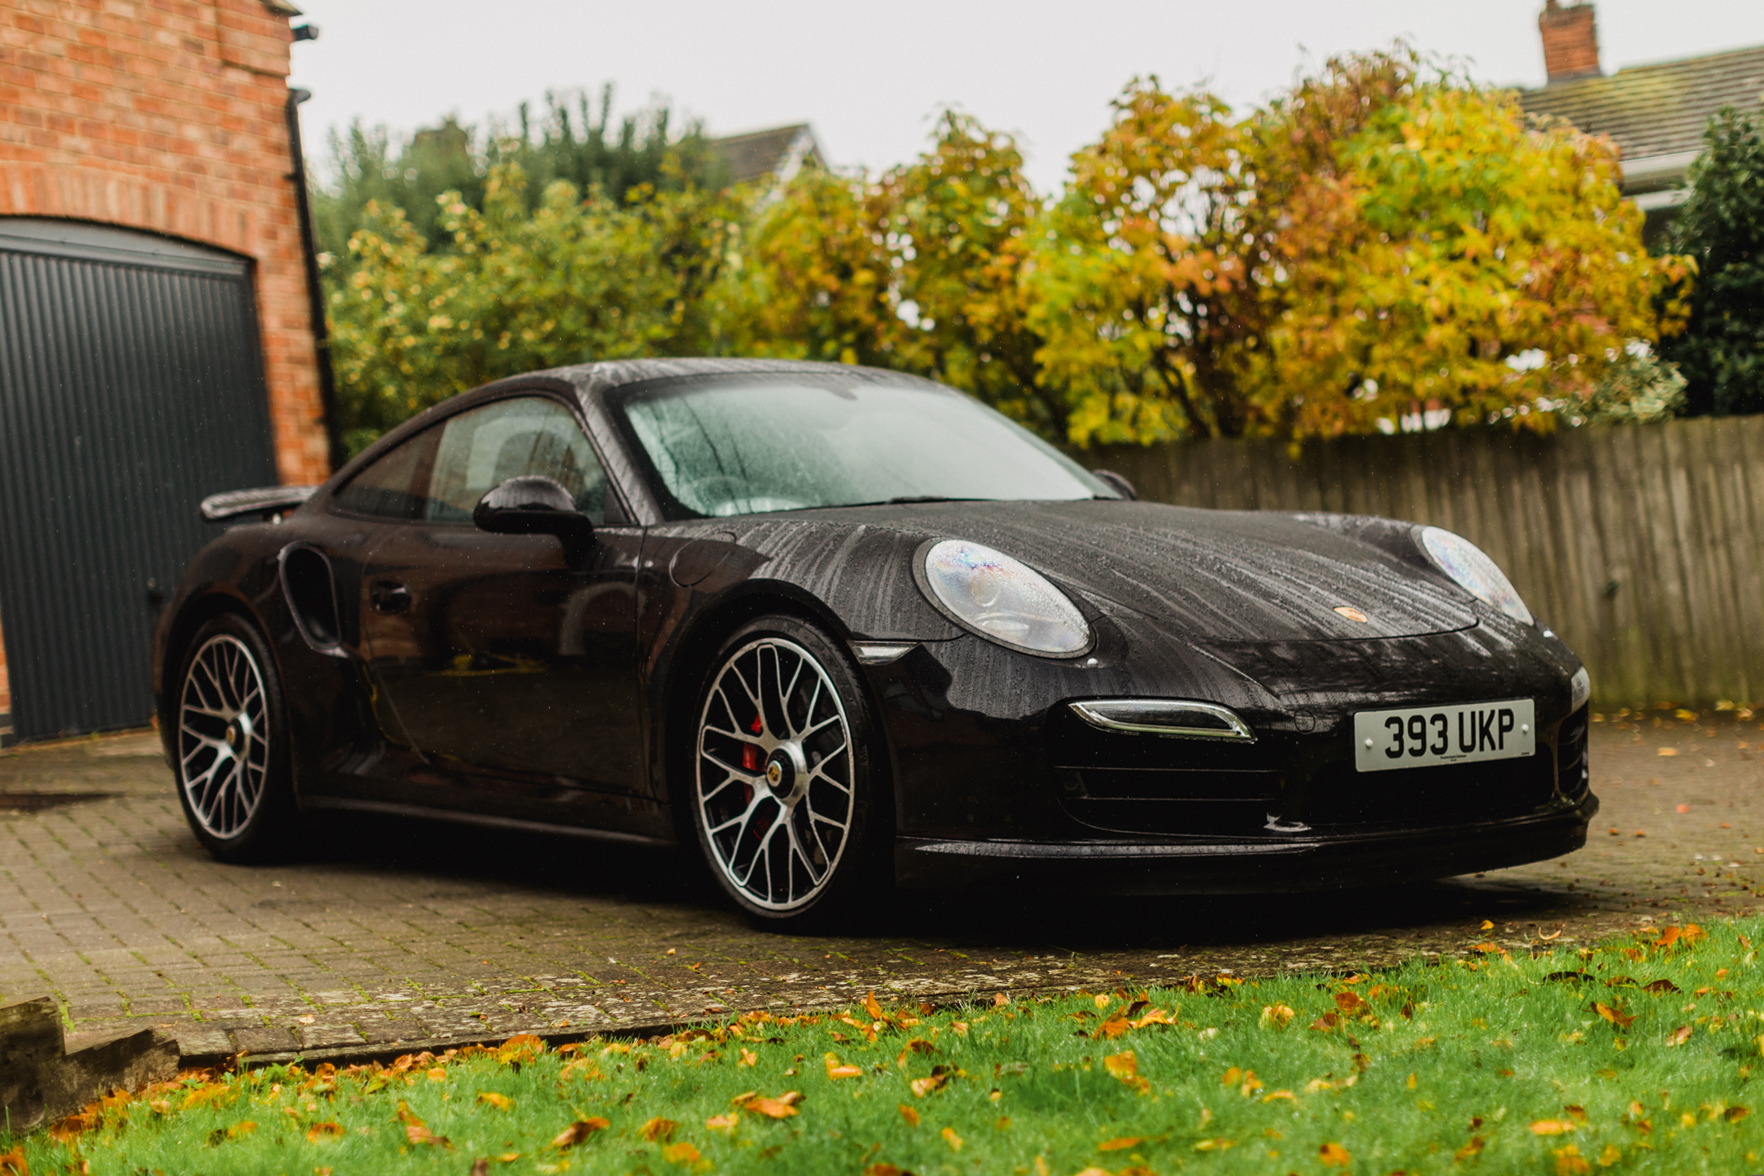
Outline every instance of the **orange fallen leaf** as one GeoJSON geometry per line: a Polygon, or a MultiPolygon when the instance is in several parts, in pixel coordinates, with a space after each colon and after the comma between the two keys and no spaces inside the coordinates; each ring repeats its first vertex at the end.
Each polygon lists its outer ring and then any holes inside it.
{"type": "Polygon", "coordinates": [[[1296,1011],[1282,1003],[1263,1007],[1260,1022],[1263,1027],[1283,1028],[1290,1023],[1296,1011]]]}
{"type": "Polygon", "coordinates": [[[1136,1137],[1124,1137],[1107,1140],[1098,1145],[1098,1150],[1102,1151],[1125,1150],[1139,1145],[1145,1142],[1148,1137],[1136,1137]]]}
{"type": "Polygon", "coordinates": [[[768,1118],[779,1120],[798,1115],[795,1103],[802,1097],[795,1092],[790,1092],[776,1099],[765,1097],[756,1097],[743,1104],[745,1109],[768,1118]]]}
{"type": "Polygon", "coordinates": [[[833,1080],[861,1076],[862,1072],[861,1068],[855,1066],[843,1064],[835,1053],[828,1052],[824,1054],[824,1061],[827,1077],[833,1080]]]}
{"type": "Polygon", "coordinates": [[[959,1151],[963,1146],[964,1142],[952,1127],[945,1127],[939,1132],[952,1151],[959,1151]]]}
{"type": "Polygon", "coordinates": [[[1501,952],[1503,949],[1498,945],[1492,942],[1485,942],[1480,944],[1474,945],[1472,950],[1485,954],[1492,954],[1501,952]]]}
{"type": "Polygon", "coordinates": [[[1465,1160],[1481,1153],[1487,1144],[1481,1136],[1473,1136],[1465,1145],[1456,1151],[1454,1158],[1459,1161],[1465,1160]]]}
{"type": "Polygon", "coordinates": [[[509,1110],[513,1105],[513,1100],[499,1093],[487,1091],[478,1093],[477,1101],[491,1106],[500,1110],[509,1110]]]}
{"type": "Polygon", "coordinates": [[[1575,1124],[1568,1120],[1542,1120],[1531,1123],[1530,1129],[1536,1135],[1552,1135],[1570,1132],[1575,1129],[1575,1124]]]}
{"type": "Polygon", "coordinates": [[[1554,1149],[1553,1153],[1556,1157],[1555,1170],[1558,1176],[1584,1176],[1591,1171],[1590,1164],[1580,1155],[1577,1145],[1570,1144],[1560,1149],[1554,1149]]]}
{"type": "Polygon", "coordinates": [[[731,1114],[722,1114],[708,1118],[705,1125],[707,1129],[715,1131],[733,1132],[738,1123],[738,1116],[731,1114]]]}
{"type": "Polygon", "coordinates": [[[1151,1086],[1149,1081],[1138,1074],[1136,1057],[1134,1051],[1128,1050],[1119,1054],[1107,1056],[1103,1059],[1106,1070],[1125,1085],[1142,1095],[1150,1092],[1151,1086]]]}
{"type": "Polygon", "coordinates": [[[1349,1153],[1340,1145],[1332,1142],[1321,1145],[1319,1149],[1319,1161],[1326,1165],[1346,1168],[1352,1163],[1349,1153]]]}
{"type": "Polygon", "coordinates": [[[691,1164],[697,1162],[701,1157],[695,1146],[689,1142],[682,1141],[677,1143],[671,1144],[663,1148],[662,1155],[667,1162],[679,1165],[691,1164]]]}
{"type": "Polygon", "coordinates": [[[1241,1080],[1243,1073],[1240,1067],[1232,1066],[1223,1073],[1221,1080],[1221,1085],[1228,1086],[1234,1086],[1241,1080]]]}
{"type": "Polygon", "coordinates": [[[1568,1105],[1563,1108],[1571,1118],[1578,1123],[1584,1124],[1587,1120],[1587,1113],[1584,1108],[1578,1105],[1568,1105]]]}
{"type": "Polygon", "coordinates": [[[653,1143],[669,1138],[677,1129],[678,1125],[675,1121],[660,1117],[653,1117],[640,1128],[639,1134],[647,1142],[653,1143]]]}
{"type": "MultiPolygon", "coordinates": [[[[487,1157],[478,1157],[474,1161],[468,1176],[489,1176],[489,1161],[487,1157]]],[[[318,1170],[314,1172],[323,1171],[329,1176],[329,1169],[318,1170]]]]}
{"type": "Polygon", "coordinates": [[[0,1155],[0,1176],[29,1176],[29,1169],[24,1155],[23,1144],[16,1146],[9,1151],[0,1155]]]}
{"type": "Polygon", "coordinates": [[[893,1164],[884,1162],[879,1162],[863,1169],[863,1176],[909,1176],[904,1170],[893,1164]]]}
{"type": "Polygon", "coordinates": [[[906,1104],[898,1104],[898,1110],[903,1119],[909,1126],[916,1127],[920,1124],[921,1120],[918,1110],[906,1104]]]}
{"type": "Polygon", "coordinates": [[[339,1122],[332,1121],[323,1121],[315,1124],[306,1131],[306,1139],[310,1142],[317,1142],[324,1139],[331,1139],[341,1137],[344,1133],[344,1129],[339,1122]]]}
{"type": "Polygon", "coordinates": [[[739,1049],[739,1058],[738,1065],[743,1066],[752,1067],[757,1065],[757,1054],[745,1048],[739,1049]]]}
{"type": "Polygon", "coordinates": [[[1737,1122],[1750,1114],[1749,1109],[1743,1106],[1738,1105],[1727,1108],[1723,1113],[1723,1118],[1728,1122],[1737,1122]]]}
{"type": "Polygon", "coordinates": [[[1234,1141],[1224,1137],[1204,1139],[1195,1144],[1193,1150],[1200,1151],[1223,1150],[1235,1145],[1234,1141]]]}
{"type": "Polygon", "coordinates": [[[507,1039],[496,1051],[496,1059],[501,1064],[507,1064],[513,1061],[522,1061],[531,1059],[544,1052],[544,1043],[538,1036],[531,1034],[520,1034],[507,1039]]]}
{"type": "Polygon", "coordinates": [[[1336,1028],[1342,1021],[1337,1013],[1327,1013],[1311,1022],[1310,1029],[1322,1032],[1327,1032],[1336,1028]]]}
{"type": "Polygon", "coordinates": [[[1676,757],[1679,753],[1676,748],[1666,747],[1660,747],[1656,754],[1661,757],[1676,757]]]}
{"type": "Polygon", "coordinates": [[[610,1128],[610,1122],[602,1117],[597,1116],[574,1122],[552,1140],[551,1146],[561,1149],[566,1149],[584,1142],[596,1132],[610,1128]]]}
{"type": "Polygon", "coordinates": [[[1261,1101],[1267,1103],[1277,1100],[1283,1100],[1296,1101],[1294,1094],[1286,1090],[1277,1090],[1264,1096],[1261,1101]]]}
{"type": "Polygon", "coordinates": [[[1670,1047],[1680,1046],[1689,1040],[1693,1033],[1693,1028],[1689,1025],[1682,1025],[1673,1031],[1668,1037],[1667,1044],[1670,1047]]]}
{"type": "Polygon", "coordinates": [[[1369,1007],[1366,1001],[1353,992],[1342,992],[1335,995],[1334,1000],[1338,1008],[1343,1015],[1350,1016],[1357,1015],[1369,1007]]]}
{"type": "Polygon", "coordinates": [[[953,1073],[951,1067],[944,1065],[934,1066],[929,1076],[913,1080],[908,1084],[915,1096],[921,1097],[934,1092],[946,1085],[953,1073]]]}
{"type": "Polygon", "coordinates": [[[1604,1004],[1600,1002],[1594,1002],[1592,1007],[1597,1014],[1620,1029],[1627,1029],[1637,1018],[1633,1015],[1626,1015],[1619,1009],[1604,1004]]]}
{"type": "Polygon", "coordinates": [[[1121,1011],[1116,1011],[1101,1023],[1093,1035],[1093,1039],[1100,1040],[1107,1040],[1116,1038],[1127,1032],[1131,1027],[1131,1023],[1121,1011]]]}

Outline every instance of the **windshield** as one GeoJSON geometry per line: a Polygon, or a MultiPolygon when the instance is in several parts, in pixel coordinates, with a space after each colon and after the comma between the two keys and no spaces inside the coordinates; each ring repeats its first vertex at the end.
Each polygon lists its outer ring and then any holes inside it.
{"type": "Polygon", "coordinates": [[[616,390],[607,399],[628,437],[647,458],[665,511],[675,519],[908,501],[963,500],[1065,500],[1118,497],[1114,491],[1057,450],[998,413],[961,394],[927,382],[856,370],[685,379],[616,390]]]}

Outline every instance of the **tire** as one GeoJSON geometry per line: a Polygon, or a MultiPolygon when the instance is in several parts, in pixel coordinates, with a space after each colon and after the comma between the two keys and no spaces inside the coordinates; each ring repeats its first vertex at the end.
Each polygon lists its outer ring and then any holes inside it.
{"type": "Polygon", "coordinates": [[[260,862],[284,854],[297,826],[286,714],[275,662],[259,630],[237,615],[223,614],[205,623],[191,641],[182,666],[174,703],[176,756],[173,766],[183,810],[195,836],[214,857],[227,862],[260,862]]]}
{"type": "Polygon", "coordinates": [[[724,643],[699,694],[687,793],[697,843],[714,879],[754,923],[771,929],[795,932],[824,928],[885,885],[891,812],[879,729],[855,668],[841,647],[815,627],[790,617],[769,616],[747,623],[724,643]]]}

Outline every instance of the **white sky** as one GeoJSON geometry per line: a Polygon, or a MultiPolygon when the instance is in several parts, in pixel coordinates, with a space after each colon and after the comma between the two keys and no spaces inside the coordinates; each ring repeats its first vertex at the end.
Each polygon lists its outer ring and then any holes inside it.
{"type": "MultiPolygon", "coordinates": [[[[451,113],[481,127],[490,115],[508,116],[522,99],[538,105],[545,91],[615,84],[615,109],[628,112],[660,97],[716,136],[808,120],[832,163],[881,169],[914,157],[924,148],[935,112],[951,104],[1021,138],[1033,180],[1044,192],[1058,189],[1069,153],[1095,138],[1108,122],[1108,103],[1134,75],[1155,73],[1171,88],[1205,82],[1236,106],[1250,105],[1288,85],[1296,70],[1336,53],[1387,46],[1401,35],[1423,50],[1466,58],[1474,77],[1502,84],[1537,85],[1545,79],[1536,19],[1543,0],[1236,0],[1113,0],[1081,15],[1071,0],[870,0],[671,0],[297,0],[322,37],[294,45],[294,83],[315,95],[301,110],[308,158],[323,166],[327,130],[357,118],[404,133],[451,113]]],[[[1598,0],[1601,59],[1607,74],[1620,66],[1764,43],[1764,3],[1751,0],[1598,0]]]]}

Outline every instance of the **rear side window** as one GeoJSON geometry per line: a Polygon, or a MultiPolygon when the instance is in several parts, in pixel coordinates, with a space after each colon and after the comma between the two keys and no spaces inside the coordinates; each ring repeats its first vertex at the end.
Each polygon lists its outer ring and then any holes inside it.
{"type": "Polygon", "coordinates": [[[332,497],[335,507],[348,513],[409,521],[419,517],[425,495],[419,488],[427,485],[440,430],[432,427],[404,442],[357,473],[332,497]]]}
{"type": "Polygon", "coordinates": [[[416,517],[433,522],[470,522],[475,505],[489,489],[514,476],[539,475],[554,479],[572,495],[579,509],[597,525],[605,521],[606,476],[594,450],[572,413],[556,401],[540,397],[521,397],[494,402],[452,417],[430,432],[440,436],[426,493],[416,517]]]}

